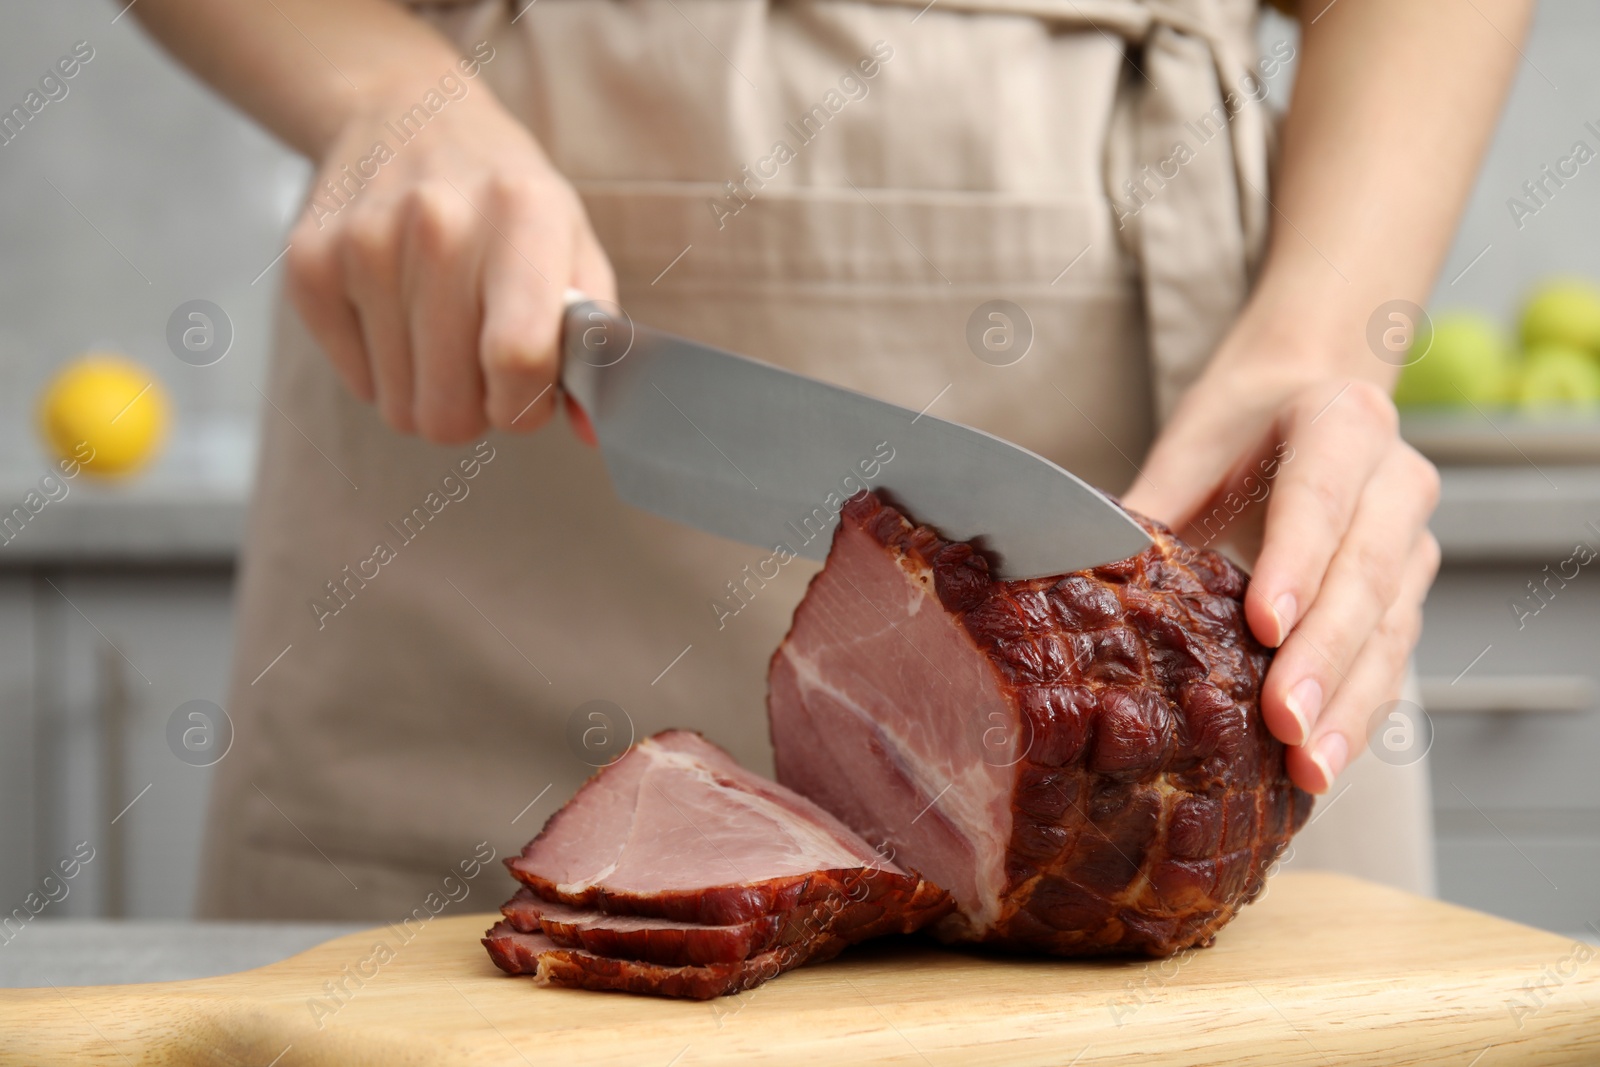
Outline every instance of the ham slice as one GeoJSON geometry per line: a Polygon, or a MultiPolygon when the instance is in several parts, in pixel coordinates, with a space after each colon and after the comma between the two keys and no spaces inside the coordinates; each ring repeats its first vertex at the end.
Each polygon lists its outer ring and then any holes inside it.
{"type": "Polygon", "coordinates": [[[906,870],[808,799],[745,770],[720,749],[691,732],[669,731],[644,740],[587,782],[507,867],[526,886],[501,909],[508,919],[488,932],[483,942],[498,966],[512,973],[531,973],[547,984],[702,998],[736,992],[806,962],[835,955],[850,943],[888,933],[913,931],[941,917],[952,906],[946,892],[906,870]]]}
{"type": "Polygon", "coordinates": [[[543,900],[525,887],[500,909],[508,922],[518,932],[543,934],[561,947],[582,949],[598,955],[619,957],[670,965],[695,965],[738,962],[777,946],[787,933],[789,942],[828,917],[825,909],[818,905],[761,915],[739,923],[712,925],[635,915],[613,915],[594,909],[543,900]]]}
{"type": "Polygon", "coordinates": [[[749,990],[802,963],[830,958],[846,947],[846,942],[836,937],[814,939],[797,946],[770,950],[742,960],[701,965],[667,965],[597,954],[589,951],[560,946],[543,934],[520,932],[504,921],[491,928],[483,940],[494,963],[509,974],[530,974],[541,985],[600,991],[617,991],[692,999],[708,999],[749,990]]]}
{"type": "Polygon", "coordinates": [[[942,938],[1060,954],[1139,953],[1162,956],[1205,943],[1261,890],[1267,870],[1310,813],[1311,798],[1288,782],[1282,746],[1264,729],[1258,695],[1271,653],[1252,639],[1242,616],[1245,576],[1217,553],[1187,547],[1161,525],[1141,519],[1156,543],[1137,557],[1075,574],[1010,582],[992,580],[985,559],[968,544],[948,542],[869,493],[847,502],[826,565],[814,579],[769,667],[769,712],[778,778],[952,893],[958,907],[936,927],[942,938]]]}
{"type": "Polygon", "coordinates": [[[710,925],[734,924],[824,900],[852,879],[870,875],[874,893],[914,890],[917,879],[893,864],[847,826],[806,798],[748,771],[721,750],[693,732],[673,730],[645,739],[581,788],[519,856],[506,861],[513,875],[545,899],[620,914],[637,914],[710,925]]]}

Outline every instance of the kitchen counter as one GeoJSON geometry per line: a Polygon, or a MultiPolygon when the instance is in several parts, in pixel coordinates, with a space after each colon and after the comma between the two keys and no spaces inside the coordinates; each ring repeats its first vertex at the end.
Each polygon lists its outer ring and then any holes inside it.
{"type": "Polygon", "coordinates": [[[7,942],[0,942],[0,988],[101,985],[207,978],[259,967],[282,960],[335,937],[363,929],[375,924],[65,920],[36,919],[7,942]]]}
{"type": "Polygon", "coordinates": [[[13,513],[33,492],[36,511],[20,529],[9,527],[0,532],[0,567],[143,564],[228,564],[235,559],[242,537],[257,444],[251,428],[234,421],[221,420],[180,428],[151,468],[123,482],[104,483],[83,474],[69,480],[57,478],[49,494],[60,498],[49,500],[40,480],[57,473],[54,463],[32,444],[15,446],[2,454],[14,457],[0,471],[0,520],[13,513]]]}

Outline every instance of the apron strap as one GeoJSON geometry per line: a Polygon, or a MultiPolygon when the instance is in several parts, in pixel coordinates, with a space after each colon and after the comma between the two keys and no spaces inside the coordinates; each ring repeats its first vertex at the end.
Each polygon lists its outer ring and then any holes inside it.
{"type": "MultiPolygon", "coordinates": [[[[1268,186],[1269,124],[1262,84],[1239,51],[1213,0],[1162,3],[1133,0],[935,0],[942,11],[1029,16],[1118,37],[1142,51],[1142,76],[1129,80],[1114,112],[1107,149],[1107,187],[1126,246],[1140,265],[1158,418],[1163,422],[1204,367],[1244,303],[1265,247],[1269,218],[1268,186]]],[[[926,9],[927,0],[872,0],[926,9]]]]}

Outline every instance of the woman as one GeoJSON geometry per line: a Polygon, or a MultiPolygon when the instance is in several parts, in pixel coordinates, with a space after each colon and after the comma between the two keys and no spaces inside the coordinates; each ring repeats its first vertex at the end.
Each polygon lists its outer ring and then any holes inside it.
{"type": "MultiPolygon", "coordinates": [[[[1400,692],[1439,550],[1425,528],[1439,485],[1434,470],[1399,439],[1387,390],[1395,370],[1366,343],[1368,321],[1392,300],[1425,300],[1516,62],[1528,0],[1482,0],[1474,18],[1436,0],[1344,2],[1305,14],[1302,41],[1256,57],[1248,0],[936,0],[935,4],[839,0],[489,0],[409,10],[380,0],[279,0],[263,6],[144,0],[132,12],[184,62],[320,167],[305,214],[292,233],[260,475],[241,581],[232,755],[218,767],[202,908],[207,916],[380,918],[411,910],[485,840],[501,854],[524,841],[587,773],[585,729],[640,735],[670,725],[699,727],[751,766],[767,765],[763,670],[811,571],[797,561],[747,599],[726,600],[726,584],[762,555],[617,504],[595,452],[555,426],[558,320],[567,287],[619,301],[635,319],[1003,434],[1058,461],[1199,540],[1227,537],[1254,561],[1248,622],[1277,653],[1262,704],[1301,787],[1327,794],[1363,746],[1373,713],[1400,692]],[[1299,68],[1271,193],[1262,76],[1292,57],[1299,68]],[[1025,358],[966,344],[969,318],[996,297],[1021,307],[1000,325],[1033,333],[1025,358]],[[1236,489],[1256,498],[1272,459],[1270,490],[1249,513],[1217,508],[1236,489]]],[[[1298,855],[1426,891],[1431,876],[1423,771],[1366,760],[1297,843],[1298,855]]]]}

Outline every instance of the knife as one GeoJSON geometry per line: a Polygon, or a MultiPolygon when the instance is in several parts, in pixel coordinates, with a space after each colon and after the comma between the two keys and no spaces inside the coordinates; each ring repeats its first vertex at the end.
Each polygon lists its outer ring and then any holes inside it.
{"type": "Polygon", "coordinates": [[[1061,574],[1133,556],[1151,543],[1144,531],[1110,499],[1057,464],[996,436],[637,324],[617,305],[569,292],[564,324],[561,386],[590,419],[615,490],[623,502],[733,540],[824,560],[842,501],[862,489],[880,489],[915,521],[931,526],[950,541],[977,541],[1005,580],[1061,574]]]}

